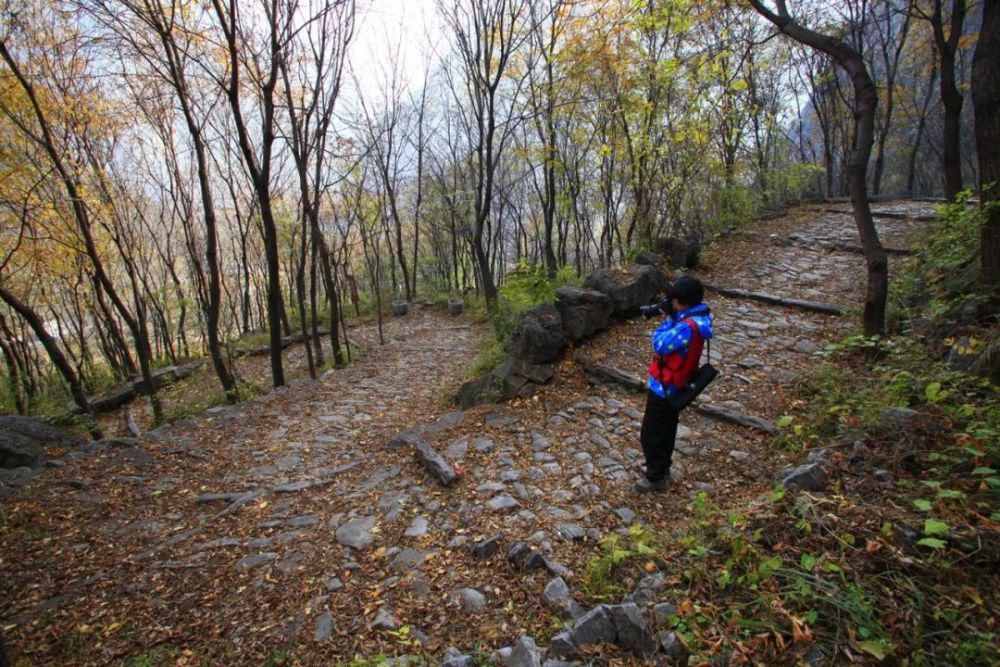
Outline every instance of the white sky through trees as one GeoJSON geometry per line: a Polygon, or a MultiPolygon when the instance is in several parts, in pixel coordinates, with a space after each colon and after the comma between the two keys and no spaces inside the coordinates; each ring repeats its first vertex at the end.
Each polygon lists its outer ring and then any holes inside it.
{"type": "Polygon", "coordinates": [[[425,70],[437,61],[442,50],[448,47],[442,42],[443,30],[434,0],[360,0],[357,5],[357,25],[350,51],[350,64],[357,79],[359,90],[355,93],[352,82],[345,91],[351,98],[358,93],[370,100],[378,99],[381,86],[392,77],[392,61],[398,56],[400,79],[406,82],[404,88],[415,92],[422,85],[425,70]]]}

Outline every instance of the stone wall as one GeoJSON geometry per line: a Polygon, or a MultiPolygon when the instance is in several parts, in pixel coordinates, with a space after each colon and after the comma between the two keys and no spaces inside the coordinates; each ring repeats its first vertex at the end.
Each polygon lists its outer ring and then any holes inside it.
{"type": "Polygon", "coordinates": [[[647,263],[619,273],[604,269],[597,270],[584,281],[582,288],[564,286],[557,290],[555,303],[544,303],[529,310],[521,316],[507,345],[507,359],[488,374],[462,384],[458,394],[458,401],[463,410],[476,405],[531,394],[536,387],[550,381],[554,375],[554,365],[570,344],[576,345],[606,330],[615,319],[627,319],[639,313],[640,306],[653,302],[664,293],[669,283],[668,275],[656,265],[647,263]]]}

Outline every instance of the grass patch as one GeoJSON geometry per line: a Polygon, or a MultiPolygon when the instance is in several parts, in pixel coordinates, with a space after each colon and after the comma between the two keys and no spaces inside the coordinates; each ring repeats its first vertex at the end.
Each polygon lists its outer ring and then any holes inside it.
{"type": "Polygon", "coordinates": [[[477,298],[465,298],[466,309],[474,320],[491,324],[491,332],[483,342],[482,347],[471,367],[470,376],[477,377],[492,370],[506,358],[506,348],[522,314],[541,303],[554,302],[556,290],[565,285],[574,285],[579,283],[570,266],[562,267],[553,279],[548,278],[545,268],[540,265],[532,265],[522,260],[518,267],[508,273],[506,281],[500,288],[498,300],[494,309],[490,312],[483,299],[477,298]]]}
{"type": "Polygon", "coordinates": [[[740,502],[724,510],[700,493],[689,506],[691,521],[681,536],[665,538],[649,558],[636,557],[624,538],[614,537],[588,568],[591,595],[618,594],[650,570],[662,572],[667,588],[660,598],[675,603],[678,612],[669,621],[699,664],[762,664],[882,662],[915,666],[945,664],[1000,665],[994,610],[1000,607],[996,566],[1000,556],[1000,390],[990,379],[960,371],[946,361],[950,351],[974,358],[997,334],[995,320],[977,315],[983,296],[977,293],[978,211],[965,205],[951,205],[894,287],[899,331],[912,332],[922,320],[922,334],[871,338],[856,333],[818,353],[815,365],[796,390],[800,398],[777,423],[782,431],[776,442],[797,459],[819,450],[832,479],[830,491],[822,494],[787,493],[779,487],[766,499],[740,502]]]}

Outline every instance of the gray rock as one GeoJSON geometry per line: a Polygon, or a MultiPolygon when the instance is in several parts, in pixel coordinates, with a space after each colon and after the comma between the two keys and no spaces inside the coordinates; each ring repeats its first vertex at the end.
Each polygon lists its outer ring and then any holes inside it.
{"type": "Polygon", "coordinates": [[[617,630],[606,605],[599,605],[576,620],[571,633],[572,643],[576,646],[582,647],[602,643],[614,643],[617,635],[617,630]]]}
{"type": "Polygon", "coordinates": [[[661,636],[659,649],[661,653],[678,664],[687,664],[688,650],[675,632],[668,632],[661,636]]]}
{"type": "Polygon", "coordinates": [[[237,570],[250,570],[272,562],[279,556],[274,552],[265,552],[244,557],[236,561],[235,566],[237,570]]]}
{"type": "Polygon", "coordinates": [[[802,490],[816,492],[825,490],[828,480],[827,474],[821,465],[817,463],[813,463],[786,470],[781,474],[781,482],[784,487],[789,490],[802,490]]]}
{"type": "Polygon", "coordinates": [[[80,438],[57,427],[37,417],[14,415],[0,415],[0,444],[4,435],[13,433],[41,444],[62,447],[74,447],[82,442],[80,438]]]}
{"type": "Polygon", "coordinates": [[[125,464],[140,467],[148,465],[154,462],[154,457],[150,453],[143,449],[138,447],[130,447],[119,450],[112,458],[111,461],[116,464],[125,464]]]}
{"type": "Polygon", "coordinates": [[[518,417],[511,415],[506,415],[494,413],[490,413],[484,419],[484,426],[488,428],[501,428],[514,425],[520,421],[518,417]]]}
{"type": "Polygon", "coordinates": [[[636,264],[640,265],[657,266],[663,263],[663,259],[660,255],[648,250],[644,250],[637,253],[634,260],[636,264]]]}
{"type": "Polygon", "coordinates": [[[441,663],[441,667],[472,667],[476,664],[474,659],[471,655],[463,654],[450,656],[441,663]]]}
{"type": "Polygon", "coordinates": [[[7,486],[13,488],[23,487],[35,477],[38,475],[38,469],[27,466],[22,466],[11,468],[0,468],[0,486],[7,486]]]}
{"type": "Polygon", "coordinates": [[[574,600],[567,585],[562,577],[556,577],[549,582],[545,587],[543,591],[543,598],[549,606],[563,614],[575,618],[582,616],[584,612],[583,608],[574,600]]]}
{"type": "Polygon", "coordinates": [[[878,481],[882,483],[889,484],[893,482],[893,476],[891,472],[887,470],[883,469],[876,469],[873,473],[874,478],[878,481]]]}
{"type": "Polygon", "coordinates": [[[607,328],[613,309],[612,301],[607,295],[597,291],[581,289],[567,286],[559,288],[556,292],[556,306],[562,318],[563,330],[572,343],[577,343],[607,328]]]}
{"type": "Polygon", "coordinates": [[[238,538],[222,538],[203,543],[198,548],[199,551],[204,551],[230,548],[242,545],[243,541],[238,538]]]}
{"type": "Polygon", "coordinates": [[[334,628],[332,615],[328,612],[324,612],[317,617],[314,624],[314,641],[325,641],[331,638],[334,628]]]}
{"type": "Polygon", "coordinates": [[[534,571],[547,568],[547,560],[523,541],[517,541],[507,550],[506,559],[526,572],[534,571]]]}
{"type": "Polygon", "coordinates": [[[332,576],[327,579],[325,586],[327,590],[333,592],[342,589],[344,586],[343,582],[336,576],[332,576]]]}
{"type": "Polygon", "coordinates": [[[410,548],[406,548],[397,554],[393,560],[389,564],[388,569],[393,572],[402,573],[410,572],[420,567],[433,552],[410,548]]]}
{"type": "Polygon", "coordinates": [[[416,446],[423,438],[426,430],[426,426],[415,426],[404,431],[398,434],[389,440],[388,444],[389,448],[400,449],[416,446]]]}
{"type": "Polygon", "coordinates": [[[920,420],[921,414],[915,410],[904,407],[894,407],[886,410],[882,412],[879,418],[879,424],[884,430],[891,431],[911,431],[917,424],[920,420]]]}
{"type": "Polygon", "coordinates": [[[470,612],[477,613],[481,612],[486,607],[486,597],[479,591],[472,588],[462,588],[455,592],[455,597],[463,609],[470,612]]]}
{"type": "Polygon", "coordinates": [[[398,628],[401,623],[398,618],[393,615],[387,608],[383,607],[378,610],[378,611],[371,625],[372,629],[385,630],[394,630],[398,628]]]}
{"type": "Polygon", "coordinates": [[[811,354],[819,350],[819,346],[807,339],[800,339],[795,344],[793,350],[807,354],[811,354]]]}
{"type": "Polygon", "coordinates": [[[566,344],[563,334],[563,324],[560,312],[554,305],[546,303],[535,307],[524,313],[515,327],[508,344],[507,351],[514,358],[529,364],[549,364],[557,360],[566,344]]]}
{"type": "Polygon", "coordinates": [[[532,447],[535,452],[541,452],[548,449],[551,446],[551,442],[544,436],[536,432],[532,432],[531,436],[532,440],[532,447]]]}
{"type": "Polygon", "coordinates": [[[409,537],[420,537],[426,534],[428,530],[428,518],[421,516],[417,516],[413,520],[409,527],[404,532],[404,536],[409,537]]]}
{"type": "Polygon", "coordinates": [[[556,560],[549,558],[542,558],[543,562],[544,568],[552,574],[556,576],[567,578],[571,578],[573,574],[571,570],[556,560]]]}
{"type": "Polygon", "coordinates": [[[340,544],[357,549],[363,549],[369,547],[375,540],[375,535],[371,532],[374,527],[377,518],[370,516],[356,518],[349,521],[337,528],[335,532],[335,538],[340,544]]]}
{"type": "Polygon", "coordinates": [[[44,465],[46,457],[42,443],[16,432],[0,432],[0,468],[8,469],[25,467],[36,468],[44,465]]]}
{"type": "Polygon", "coordinates": [[[824,447],[819,449],[813,450],[808,452],[806,459],[808,463],[826,463],[829,453],[829,449],[824,447]]]}
{"type": "Polygon", "coordinates": [[[553,636],[550,642],[549,649],[549,653],[556,656],[566,656],[576,652],[576,646],[573,642],[573,637],[571,631],[562,631],[553,636]]]}
{"type": "Polygon", "coordinates": [[[520,506],[517,500],[511,496],[506,494],[502,494],[496,496],[489,501],[488,500],[487,506],[492,510],[496,512],[503,512],[510,511],[520,506]]]}
{"type": "Polygon", "coordinates": [[[555,530],[559,535],[568,540],[575,541],[584,539],[585,533],[583,527],[575,523],[560,523],[555,526],[555,530]]]}
{"type": "Polygon", "coordinates": [[[616,644],[626,649],[641,657],[650,657],[656,650],[656,644],[643,615],[638,606],[634,602],[610,606],[608,609],[617,633],[616,644]]]}
{"type": "Polygon", "coordinates": [[[504,663],[509,667],[541,667],[542,659],[541,653],[538,648],[534,640],[530,637],[525,635],[520,638],[514,645],[510,654],[504,663]]]}
{"type": "Polygon", "coordinates": [[[621,521],[627,525],[631,525],[636,519],[636,515],[634,511],[628,508],[622,507],[614,510],[614,512],[621,520],[621,521]]]}
{"type": "Polygon", "coordinates": [[[738,450],[731,450],[728,454],[730,458],[740,462],[747,462],[751,460],[751,455],[747,452],[742,451],[738,450]]]}
{"type": "Polygon", "coordinates": [[[655,604],[653,608],[654,619],[657,625],[664,628],[669,622],[670,616],[675,615],[677,611],[675,606],[672,603],[665,602],[655,604]]]}
{"type": "Polygon", "coordinates": [[[301,515],[293,518],[287,521],[286,525],[290,527],[307,527],[316,525],[320,522],[320,518],[316,515],[301,515]]]}
{"type": "Polygon", "coordinates": [[[313,480],[302,480],[294,482],[286,483],[277,485],[272,489],[276,493],[293,493],[307,489],[315,485],[317,483],[313,480]]]}
{"type": "Polygon", "coordinates": [[[278,570],[285,574],[289,574],[301,568],[308,556],[310,552],[300,549],[294,549],[285,553],[278,565],[278,570]]]}
{"type": "Polygon", "coordinates": [[[500,545],[501,535],[495,535],[486,539],[476,542],[471,546],[470,551],[473,557],[482,559],[491,557],[500,550],[500,545]]]}
{"type": "Polygon", "coordinates": [[[631,596],[632,600],[640,605],[645,605],[653,603],[656,599],[658,592],[665,587],[665,579],[662,573],[655,573],[653,574],[644,576],[637,584],[631,596]]]}
{"type": "Polygon", "coordinates": [[[448,447],[446,451],[447,451],[449,457],[460,460],[464,458],[468,450],[469,442],[465,437],[452,442],[448,447]]]}
{"type": "Polygon", "coordinates": [[[583,287],[607,294],[613,304],[613,314],[618,317],[628,317],[639,314],[639,307],[653,302],[658,295],[666,290],[669,281],[665,273],[654,265],[642,265],[632,269],[630,278],[621,282],[614,273],[606,269],[600,269],[591,274],[584,282],[583,287]]]}
{"type": "Polygon", "coordinates": [[[457,478],[457,474],[449,463],[436,451],[427,442],[420,442],[415,445],[416,454],[427,471],[434,477],[444,486],[450,486],[457,478]]]}
{"type": "Polygon", "coordinates": [[[472,445],[474,449],[481,453],[487,453],[491,451],[495,445],[493,441],[489,439],[482,438],[478,438],[472,441],[472,445]]]}
{"type": "Polygon", "coordinates": [[[657,252],[664,257],[668,266],[675,269],[684,268],[697,268],[700,258],[701,242],[696,234],[689,234],[682,238],[677,236],[662,237],[656,240],[657,252]]]}

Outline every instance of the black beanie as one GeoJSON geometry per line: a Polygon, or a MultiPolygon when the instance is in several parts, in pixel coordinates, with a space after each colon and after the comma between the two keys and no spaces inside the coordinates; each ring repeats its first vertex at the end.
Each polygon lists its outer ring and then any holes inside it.
{"type": "Polygon", "coordinates": [[[692,306],[702,303],[704,296],[704,288],[702,284],[698,279],[688,275],[682,275],[673,282],[668,293],[668,297],[675,299],[681,303],[688,306],[692,306]]]}

